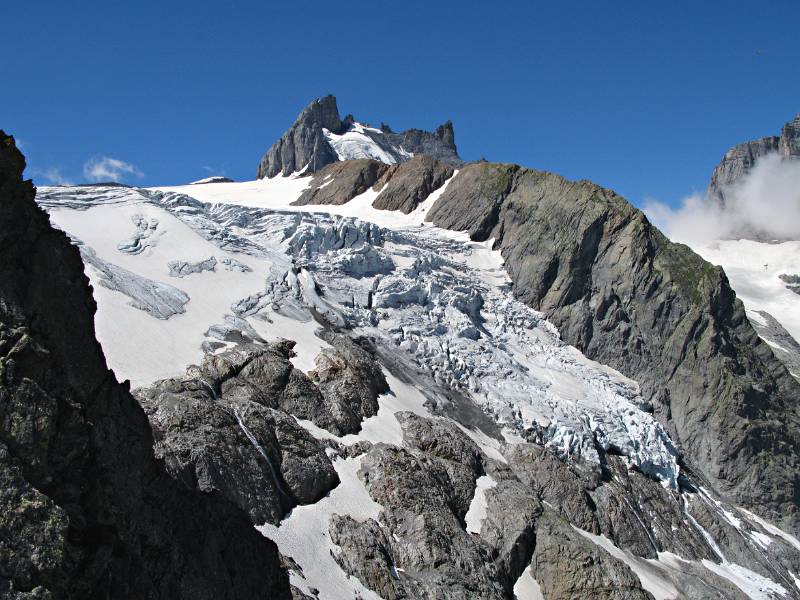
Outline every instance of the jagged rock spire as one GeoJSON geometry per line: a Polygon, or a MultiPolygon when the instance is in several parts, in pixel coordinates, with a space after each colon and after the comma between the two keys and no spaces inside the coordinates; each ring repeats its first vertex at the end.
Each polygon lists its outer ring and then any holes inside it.
{"type": "Polygon", "coordinates": [[[384,124],[378,129],[363,126],[350,114],[341,119],[335,96],[329,95],[313,101],[302,111],[292,126],[269,149],[260,161],[257,172],[257,178],[272,177],[278,174],[288,175],[300,171],[311,174],[334,162],[357,158],[372,158],[388,164],[397,164],[419,154],[431,156],[452,166],[460,166],[462,162],[457,153],[452,122],[448,121],[433,132],[413,129],[398,133],[393,132],[389,126],[384,124]]]}

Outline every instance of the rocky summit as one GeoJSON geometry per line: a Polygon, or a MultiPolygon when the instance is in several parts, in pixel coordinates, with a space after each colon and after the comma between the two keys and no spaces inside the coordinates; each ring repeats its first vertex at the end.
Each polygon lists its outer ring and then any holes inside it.
{"type": "Polygon", "coordinates": [[[716,166],[712,174],[708,189],[708,196],[724,204],[726,189],[738,181],[751,170],[759,159],[770,154],[777,154],[785,160],[795,160],[800,158],[800,113],[792,121],[785,123],[779,136],[770,136],[738,144],[726,152],[720,163],[716,166]]]}
{"type": "Polygon", "coordinates": [[[429,156],[451,166],[463,164],[457,153],[453,125],[449,120],[432,132],[417,129],[395,132],[385,123],[376,128],[357,122],[350,113],[342,119],[339,113],[335,96],[329,95],[313,101],[303,110],[289,130],[267,150],[260,162],[257,171],[257,178],[272,177],[281,174],[285,176],[295,172],[315,173],[331,163],[355,159],[373,159],[389,164],[402,163],[418,155],[429,156]]]}
{"type": "MultiPolygon", "coordinates": [[[[781,258],[775,279],[740,268],[727,271],[664,236],[643,213],[610,189],[519,165],[460,161],[450,122],[433,132],[371,127],[339,113],[333,96],[314,100],[262,159],[255,182],[210,179],[199,184],[145,188],[106,185],[39,187],[21,179],[24,161],[5,135],[0,154],[0,502],[0,593],[11,598],[282,598],[330,600],[800,599],[800,387],[798,329],[791,311],[765,310],[758,300],[785,291],[781,306],[799,301],[796,264],[781,258]]],[[[795,156],[797,122],[777,138],[757,143],[717,171],[722,190],[766,152],[795,156]]]]}

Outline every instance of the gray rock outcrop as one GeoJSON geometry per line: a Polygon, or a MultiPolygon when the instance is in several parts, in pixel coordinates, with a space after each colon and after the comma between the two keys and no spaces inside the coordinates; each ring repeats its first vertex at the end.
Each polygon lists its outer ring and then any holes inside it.
{"type": "MultiPolygon", "coordinates": [[[[322,446],[287,414],[274,408],[279,403],[271,400],[257,386],[236,374],[263,355],[261,349],[239,349],[206,358],[201,367],[191,367],[184,379],[167,379],[135,392],[149,419],[156,439],[155,455],[163,460],[172,476],[204,492],[218,491],[249,514],[254,524],[277,523],[294,505],[314,503],[339,483],[338,477],[322,446]]],[[[291,378],[278,378],[268,386],[274,398],[285,394],[291,378]]]]}
{"type": "Polygon", "coordinates": [[[390,166],[371,159],[356,159],[329,164],[315,174],[308,189],[306,189],[292,205],[339,205],[347,203],[353,198],[371,188],[381,177],[390,166]]]}
{"type": "Polygon", "coordinates": [[[608,600],[652,600],[654,596],[642,589],[640,581],[628,566],[615,559],[575,531],[566,519],[548,513],[538,521],[536,535],[537,543],[531,566],[545,598],[549,600],[571,600],[577,598],[602,598],[608,600]]]}
{"type": "Polygon", "coordinates": [[[369,352],[344,335],[329,333],[323,337],[334,347],[323,349],[315,359],[315,369],[309,373],[309,377],[316,384],[332,411],[341,431],[348,433],[357,433],[361,428],[361,420],[378,414],[378,396],[390,390],[382,371],[375,359],[369,352]]]}
{"type": "MultiPolygon", "coordinates": [[[[770,314],[764,311],[755,311],[761,316],[760,321],[751,317],[750,322],[761,338],[767,342],[775,355],[787,368],[795,378],[800,379],[800,345],[790,333],[770,314]]],[[[800,286],[795,291],[800,295],[800,286]]]]}
{"type": "Polygon", "coordinates": [[[388,210],[398,210],[406,214],[410,213],[434,191],[443,185],[453,174],[454,170],[452,166],[438,161],[427,155],[419,155],[404,163],[390,167],[381,180],[376,183],[376,189],[380,190],[380,194],[373,203],[373,208],[388,210]]]}

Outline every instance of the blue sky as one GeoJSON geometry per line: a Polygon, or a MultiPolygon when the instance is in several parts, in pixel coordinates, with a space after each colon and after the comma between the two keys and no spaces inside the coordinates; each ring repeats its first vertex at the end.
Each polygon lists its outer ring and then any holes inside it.
{"type": "Polygon", "coordinates": [[[172,2],[27,1],[2,3],[0,127],[20,138],[29,163],[27,174],[41,184],[51,180],[85,181],[89,173],[102,174],[103,158],[117,159],[125,182],[143,185],[180,183],[222,172],[235,179],[253,179],[259,158],[311,99],[331,92],[338,97],[340,110],[372,124],[386,121],[396,130],[412,127],[432,128],[449,118],[455,123],[457,145],[463,158],[513,162],[595,181],[616,190],[639,205],[649,196],[673,204],[696,189],[704,189],[711,171],[726,149],[737,142],[774,133],[800,109],[800,53],[797,44],[800,3],[795,1],[745,2],[381,2],[172,2]]]}

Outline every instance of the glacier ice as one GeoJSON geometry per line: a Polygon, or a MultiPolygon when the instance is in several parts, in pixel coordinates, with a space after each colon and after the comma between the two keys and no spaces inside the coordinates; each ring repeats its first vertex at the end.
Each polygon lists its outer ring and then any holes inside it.
{"type": "MultiPolygon", "coordinates": [[[[677,486],[678,468],[677,452],[666,432],[651,414],[635,383],[591,360],[560,340],[557,330],[540,313],[513,299],[512,291],[498,255],[486,247],[429,226],[389,229],[355,218],[322,213],[243,207],[230,204],[204,204],[182,193],[142,190],[137,201],[150,203],[181,221],[199,237],[227,253],[239,254],[269,265],[261,286],[231,303],[229,316],[208,315],[204,348],[208,351],[235,342],[236,322],[245,339],[257,334],[270,331],[271,319],[288,317],[299,325],[316,321],[371,338],[386,352],[394,353],[427,374],[439,386],[471,398],[495,422],[522,437],[545,445],[558,455],[600,470],[603,451],[623,455],[628,463],[673,488],[677,486]]],[[[176,288],[166,286],[152,303],[151,309],[162,316],[179,309],[184,299],[176,288]]],[[[134,278],[121,278],[130,289],[134,278]]]]}

